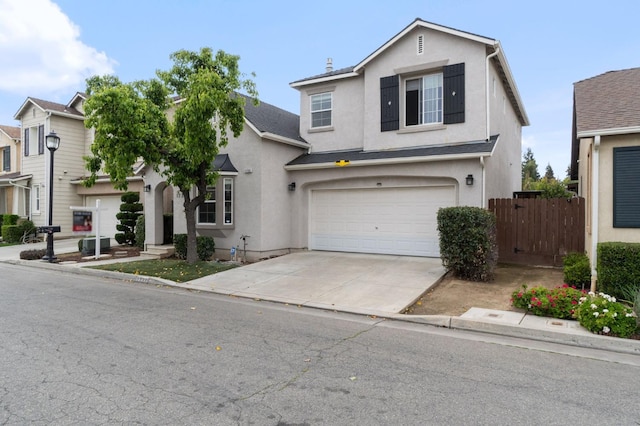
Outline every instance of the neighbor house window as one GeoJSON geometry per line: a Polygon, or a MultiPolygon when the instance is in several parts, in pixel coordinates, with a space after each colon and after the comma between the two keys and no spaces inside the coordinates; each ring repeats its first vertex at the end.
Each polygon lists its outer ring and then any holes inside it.
{"type": "Polygon", "coordinates": [[[405,85],[405,125],[409,126],[442,123],[443,119],[443,77],[442,73],[437,73],[424,76],[419,78],[406,80],[405,85]]]}
{"type": "Polygon", "coordinates": [[[632,147],[621,147],[613,149],[613,227],[620,228],[640,228],[640,216],[638,213],[640,210],[640,175],[636,172],[640,163],[640,146],[634,146],[632,147]]]}
{"type": "Polygon", "coordinates": [[[332,126],[332,93],[323,93],[319,94],[311,95],[311,128],[324,127],[332,126]]]}
{"type": "Polygon", "coordinates": [[[223,178],[224,186],[224,224],[228,225],[233,223],[233,179],[229,178],[223,178]]]}
{"type": "Polygon", "coordinates": [[[198,207],[198,222],[205,224],[216,224],[216,187],[207,187],[207,197],[203,203],[198,207]]]}
{"type": "Polygon", "coordinates": [[[3,148],[3,158],[2,162],[3,166],[3,171],[10,171],[11,167],[10,146],[7,146],[3,148]]]}
{"type": "Polygon", "coordinates": [[[41,204],[40,206],[41,201],[40,190],[40,185],[34,185],[33,188],[33,209],[34,213],[40,213],[41,209],[41,204]]]}
{"type": "Polygon", "coordinates": [[[24,129],[24,155],[26,156],[40,154],[44,154],[44,125],[40,125],[24,129]]]}

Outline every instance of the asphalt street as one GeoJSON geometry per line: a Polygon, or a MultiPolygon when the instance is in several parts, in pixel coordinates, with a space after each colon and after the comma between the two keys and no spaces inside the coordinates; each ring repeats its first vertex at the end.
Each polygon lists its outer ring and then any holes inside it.
{"type": "Polygon", "coordinates": [[[0,424],[175,424],[258,425],[329,424],[333,425],[446,424],[640,424],[640,389],[635,378],[640,377],[640,357],[483,334],[302,307],[250,300],[167,287],[70,274],[18,265],[0,264],[0,424]]]}

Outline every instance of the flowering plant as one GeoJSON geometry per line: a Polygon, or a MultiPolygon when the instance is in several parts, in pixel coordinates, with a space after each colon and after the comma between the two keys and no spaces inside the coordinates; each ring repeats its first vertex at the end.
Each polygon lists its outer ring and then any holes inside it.
{"type": "Polygon", "coordinates": [[[619,302],[613,297],[604,293],[595,294],[590,292],[586,296],[581,298],[577,310],[577,317],[581,325],[590,331],[595,333],[626,338],[634,334],[637,328],[636,315],[632,309],[619,302]]]}
{"type": "Polygon", "coordinates": [[[522,290],[513,292],[511,302],[514,307],[524,309],[533,314],[539,316],[544,316],[562,319],[570,319],[574,317],[575,310],[578,306],[580,298],[584,296],[584,292],[566,284],[562,286],[550,289],[540,286],[529,289],[524,284],[522,290]]]}

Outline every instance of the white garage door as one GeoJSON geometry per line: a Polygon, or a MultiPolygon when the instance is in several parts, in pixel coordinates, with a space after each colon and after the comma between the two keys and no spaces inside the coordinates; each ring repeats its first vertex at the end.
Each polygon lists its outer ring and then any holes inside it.
{"type": "Polygon", "coordinates": [[[312,191],[311,218],[311,249],[320,250],[439,257],[439,239],[437,229],[437,212],[439,207],[455,206],[455,190],[453,186],[433,187],[383,188],[332,190],[320,190],[312,191]]]}
{"type": "MultiPolygon", "coordinates": [[[[119,222],[115,215],[120,211],[120,206],[122,203],[120,195],[116,196],[87,196],[85,205],[89,207],[95,207],[97,198],[101,200],[101,209],[107,209],[100,212],[100,232],[101,236],[105,236],[113,238],[117,231],[116,226],[119,222]]],[[[96,214],[94,211],[93,216],[93,225],[96,226],[96,214]]]]}

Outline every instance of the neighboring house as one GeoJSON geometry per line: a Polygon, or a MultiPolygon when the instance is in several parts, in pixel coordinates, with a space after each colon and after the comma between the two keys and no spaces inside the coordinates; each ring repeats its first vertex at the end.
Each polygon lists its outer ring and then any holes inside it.
{"type": "MultiPolygon", "coordinates": [[[[463,205],[485,207],[489,198],[510,196],[521,188],[521,129],[530,123],[499,41],[417,19],[355,66],[334,70],[329,62],[324,74],[292,82],[291,86],[300,92],[300,117],[264,103],[257,108],[247,104],[245,129],[238,139],[231,140],[217,161],[221,176],[207,203],[198,210],[198,234],[215,236],[218,257],[228,256],[228,250],[236,246],[242,251],[246,241],[247,257],[255,259],[302,249],[427,256],[440,256],[436,219],[439,207],[463,205]]],[[[147,218],[147,244],[157,244],[162,240],[159,213],[147,218]]],[[[185,232],[182,200],[176,190],[174,232],[185,232]]],[[[166,185],[155,175],[147,204],[160,203],[155,193],[166,185]]]]}
{"type": "Polygon", "coordinates": [[[21,130],[19,127],[0,125],[0,214],[15,214],[25,217],[27,209],[26,200],[28,196],[28,191],[21,181],[20,164],[21,130]]]}
{"type": "MultiPolygon", "coordinates": [[[[95,208],[97,199],[101,199],[101,235],[112,237],[117,233],[115,227],[118,222],[115,216],[119,211],[121,191],[115,190],[108,179],[101,179],[91,188],[86,188],[80,184],[87,174],[83,157],[90,154],[90,147],[93,140],[93,131],[84,127],[83,103],[87,96],[78,92],[67,105],[29,97],[14,115],[16,119],[21,121],[22,133],[22,175],[24,184],[30,189],[28,216],[37,227],[48,224],[49,194],[50,154],[45,145],[45,136],[53,131],[60,137],[60,148],[54,153],[53,204],[53,225],[61,225],[61,232],[55,237],[67,237],[75,235],[73,231],[73,213],[70,207],[86,206],[95,208]]],[[[142,191],[142,176],[134,174],[130,187],[132,191],[142,191]]]]}
{"type": "Polygon", "coordinates": [[[574,83],[574,100],[571,179],[578,182],[578,194],[586,200],[586,216],[585,245],[592,264],[594,278],[598,243],[607,241],[640,242],[640,135],[640,67],[606,73],[574,83]]]}

